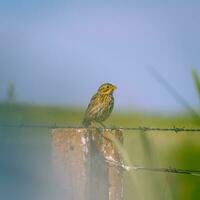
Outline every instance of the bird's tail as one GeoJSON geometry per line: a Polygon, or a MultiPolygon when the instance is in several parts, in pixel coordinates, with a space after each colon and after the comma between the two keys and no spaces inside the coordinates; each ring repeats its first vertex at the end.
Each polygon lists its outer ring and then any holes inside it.
{"type": "Polygon", "coordinates": [[[90,126],[91,122],[85,119],[84,119],[82,123],[83,126],[86,127],[90,126]]]}

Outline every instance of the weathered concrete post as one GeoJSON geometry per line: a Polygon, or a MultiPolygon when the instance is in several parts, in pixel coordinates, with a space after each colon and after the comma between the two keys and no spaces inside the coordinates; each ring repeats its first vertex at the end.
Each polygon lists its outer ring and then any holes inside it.
{"type": "Polygon", "coordinates": [[[117,130],[109,131],[111,130],[105,130],[101,131],[97,129],[69,128],[60,128],[52,130],[52,146],[55,177],[65,190],[64,192],[63,199],[76,200],[122,200],[122,190],[123,184],[122,173],[119,168],[109,165],[107,159],[115,160],[120,163],[120,156],[113,142],[111,141],[110,136],[115,137],[122,141],[122,132],[117,130]]]}

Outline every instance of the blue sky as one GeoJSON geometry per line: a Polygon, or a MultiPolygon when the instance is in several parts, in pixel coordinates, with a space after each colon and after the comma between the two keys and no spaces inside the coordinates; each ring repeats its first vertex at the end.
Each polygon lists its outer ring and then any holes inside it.
{"type": "Polygon", "coordinates": [[[199,57],[200,47],[200,29],[199,24],[200,14],[199,10],[200,4],[196,1],[118,1],[66,1],[11,1],[0,1],[0,44],[0,99],[4,99],[6,95],[6,87],[9,80],[13,81],[16,87],[17,99],[22,102],[66,105],[85,106],[100,84],[110,82],[118,86],[115,96],[117,109],[124,108],[133,110],[137,109],[151,111],[177,111],[184,110],[151,75],[147,69],[150,66],[154,67],[192,106],[197,107],[199,103],[191,75],[191,70],[193,66],[200,72],[200,61],[199,57]]]}

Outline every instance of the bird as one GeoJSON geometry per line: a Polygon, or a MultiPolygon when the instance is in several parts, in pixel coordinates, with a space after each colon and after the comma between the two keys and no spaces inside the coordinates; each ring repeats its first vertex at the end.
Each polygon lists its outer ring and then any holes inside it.
{"type": "Polygon", "coordinates": [[[113,109],[114,105],[114,100],[113,93],[117,88],[116,86],[110,83],[103,83],[98,89],[97,93],[92,97],[88,106],[85,112],[84,117],[82,124],[85,127],[89,127],[93,122],[97,122],[98,123],[105,128],[105,126],[102,122],[106,120],[110,115],[113,109]]]}

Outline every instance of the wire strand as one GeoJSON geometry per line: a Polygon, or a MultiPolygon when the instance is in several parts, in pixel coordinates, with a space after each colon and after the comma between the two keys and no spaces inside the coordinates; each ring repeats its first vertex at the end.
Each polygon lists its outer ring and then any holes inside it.
{"type": "MultiPolygon", "coordinates": [[[[156,172],[165,173],[182,174],[186,174],[194,176],[200,176],[200,170],[194,170],[171,168],[153,168],[141,166],[133,165],[134,166],[129,166],[115,160],[106,158],[106,161],[110,164],[126,171],[143,171],[156,172]]],[[[122,127],[116,128],[101,128],[101,130],[119,130],[124,131],[122,130],[131,131],[138,131],[142,133],[147,132],[163,131],[164,132],[171,132],[171,131],[176,133],[183,132],[200,132],[200,128],[182,128],[173,126],[172,128],[168,128],[142,127],[130,127],[120,128],[122,127]]],[[[69,129],[74,128],[81,129],[85,129],[84,127],[72,126],[60,125],[59,127],[56,123],[52,125],[40,124],[0,124],[0,127],[5,128],[45,128],[50,129],[61,128],[65,128],[69,129]]],[[[91,129],[100,129],[98,128],[87,128],[88,130],[91,129]]]]}
{"type": "Polygon", "coordinates": [[[155,168],[140,166],[135,165],[131,166],[126,165],[113,159],[107,158],[106,157],[106,162],[109,163],[109,164],[126,171],[146,171],[155,172],[166,173],[181,174],[185,174],[195,176],[200,176],[200,170],[192,170],[184,169],[170,168],[172,167],[166,168],[155,168]]]}
{"type": "MultiPolygon", "coordinates": [[[[112,131],[112,130],[131,131],[150,132],[158,131],[167,132],[173,132],[177,133],[182,132],[200,132],[200,128],[194,128],[176,127],[177,126],[163,128],[157,127],[150,127],[144,126],[141,126],[137,127],[118,127],[98,128],[90,127],[86,128],[89,130],[93,129],[108,130],[112,131]]],[[[71,129],[69,128],[86,129],[85,127],[79,126],[73,126],[61,125],[57,125],[56,123],[51,125],[45,124],[0,124],[0,127],[5,128],[40,128],[51,129],[62,128],[71,129]]]]}

